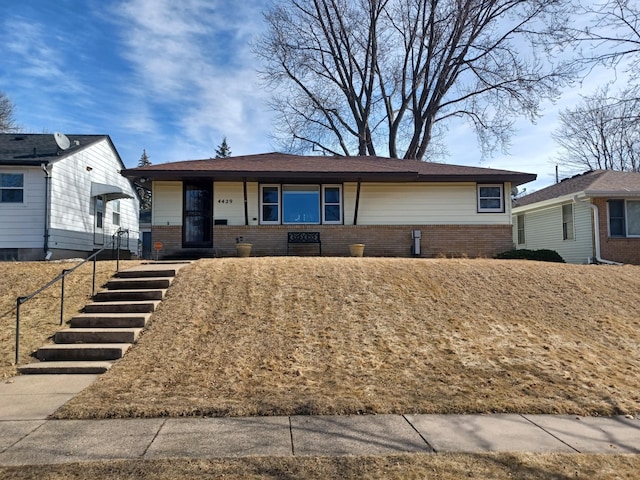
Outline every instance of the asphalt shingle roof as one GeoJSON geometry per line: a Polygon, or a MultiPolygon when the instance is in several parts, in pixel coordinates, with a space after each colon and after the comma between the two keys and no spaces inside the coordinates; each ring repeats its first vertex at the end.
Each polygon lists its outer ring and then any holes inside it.
{"type": "Polygon", "coordinates": [[[123,170],[123,175],[134,178],[147,176],[152,179],[171,179],[191,177],[210,177],[224,179],[242,178],[253,179],[281,178],[296,179],[305,179],[334,177],[344,179],[378,179],[382,181],[494,181],[510,181],[517,185],[534,180],[537,175],[512,171],[411,160],[392,159],[382,157],[302,156],[274,152],[270,153],[216,159],[194,160],[167,163],[123,170]]]}
{"type": "Polygon", "coordinates": [[[106,135],[67,135],[71,144],[69,148],[65,150],[61,150],[57,144],[53,134],[30,134],[12,133],[10,134],[0,134],[0,165],[27,166],[37,166],[44,163],[58,160],[76,152],[96,142],[109,137],[106,135]]]}
{"type": "Polygon", "coordinates": [[[594,170],[565,179],[558,183],[530,194],[522,197],[516,200],[516,207],[524,206],[573,194],[577,194],[583,192],[588,196],[594,197],[603,196],[640,196],[640,173],[636,172],[624,172],[608,170],[594,170]]]}

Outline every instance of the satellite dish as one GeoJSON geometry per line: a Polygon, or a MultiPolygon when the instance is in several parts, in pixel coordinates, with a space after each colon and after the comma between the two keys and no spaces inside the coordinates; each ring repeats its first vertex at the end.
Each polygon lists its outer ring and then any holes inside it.
{"type": "Polygon", "coordinates": [[[61,150],[67,150],[70,146],[71,144],[69,138],[65,135],[61,133],[57,132],[54,133],[54,138],[58,146],[61,150]]]}

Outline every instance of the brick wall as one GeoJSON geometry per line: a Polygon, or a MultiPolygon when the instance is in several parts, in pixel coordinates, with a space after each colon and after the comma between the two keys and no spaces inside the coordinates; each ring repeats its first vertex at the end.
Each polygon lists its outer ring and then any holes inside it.
{"type": "MultiPolygon", "coordinates": [[[[435,225],[371,226],[315,225],[303,226],[278,226],[213,226],[214,249],[196,249],[203,254],[212,254],[223,257],[236,255],[235,247],[236,239],[242,237],[243,241],[253,244],[252,255],[257,256],[287,255],[287,231],[320,231],[323,256],[349,256],[349,243],[365,243],[365,256],[410,257],[412,243],[411,230],[421,230],[421,257],[450,256],[491,257],[500,252],[513,249],[512,225],[435,225]]],[[[152,226],[152,242],[160,241],[164,244],[159,258],[182,253],[182,231],[180,226],[152,226]]],[[[318,255],[318,245],[304,245],[296,244],[289,246],[289,254],[294,255],[318,255]]]]}
{"type": "Polygon", "coordinates": [[[640,238],[610,238],[608,232],[608,211],[606,198],[596,198],[591,201],[598,207],[599,215],[600,247],[600,256],[604,259],[629,264],[640,265],[640,238]]]}

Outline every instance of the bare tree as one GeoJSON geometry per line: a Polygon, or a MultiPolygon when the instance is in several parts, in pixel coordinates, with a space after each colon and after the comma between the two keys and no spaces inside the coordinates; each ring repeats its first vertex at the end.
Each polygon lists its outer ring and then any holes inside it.
{"type": "Polygon", "coordinates": [[[624,69],[634,80],[638,79],[640,63],[640,5],[637,0],[604,0],[600,2],[594,2],[590,0],[577,0],[575,8],[578,18],[591,19],[581,26],[564,29],[561,33],[568,35],[568,40],[580,48],[577,62],[583,66],[591,66],[595,64],[600,64],[609,67],[616,67],[623,63],[624,69]]]}
{"type": "Polygon", "coordinates": [[[617,95],[610,95],[607,87],[603,87],[590,96],[583,97],[582,101],[575,108],[563,110],[560,114],[560,127],[552,134],[561,149],[558,162],[574,171],[601,169],[640,172],[640,125],[637,120],[640,104],[637,88],[628,89],[617,95]]]}
{"type": "Polygon", "coordinates": [[[319,149],[327,153],[343,155],[376,155],[379,151],[392,157],[422,159],[434,145],[434,137],[445,130],[447,119],[464,118],[470,121],[485,152],[507,145],[515,116],[524,115],[535,120],[541,100],[555,97],[571,75],[564,65],[553,64],[548,48],[554,35],[564,27],[568,12],[563,0],[280,0],[265,14],[268,29],[256,45],[256,52],[264,61],[263,79],[274,89],[272,106],[278,114],[279,135],[291,150],[319,149]]]}
{"type": "Polygon", "coordinates": [[[0,92],[0,132],[8,133],[15,132],[21,129],[16,125],[14,117],[14,105],[8,96],[2,92],[0,92]]]}

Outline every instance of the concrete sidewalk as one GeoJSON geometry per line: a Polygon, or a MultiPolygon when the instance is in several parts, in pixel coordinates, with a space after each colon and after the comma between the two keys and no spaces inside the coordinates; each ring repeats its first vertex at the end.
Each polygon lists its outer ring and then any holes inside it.
{"type": "Polygon", "coordinates": [[[252,456],[300,456],[381,455],[403,453],[476,452],[640,453],[640,420],[626,417],[591,417],[505,414],[487,415],[374,415],[352,416],[301,416],[279,417],[82,420],[47,420],[47,416],[93,381],[94,375],[31,375],[15,377],[0,384],[0,465],[31,465],[117,459],[152,459],[186,457],[209,458],[252,456]]]}

